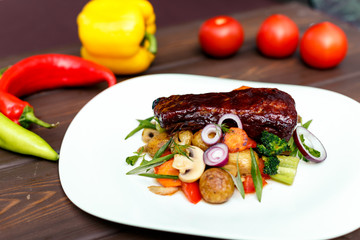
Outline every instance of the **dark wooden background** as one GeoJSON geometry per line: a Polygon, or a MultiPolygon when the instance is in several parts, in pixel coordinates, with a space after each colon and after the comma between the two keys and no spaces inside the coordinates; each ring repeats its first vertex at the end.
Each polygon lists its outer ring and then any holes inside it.
{"type": "MultiPolygon", "coordinates": [[[[43,51],[47,49],[72,45],[76,43],[80,44],[77,34],[76,18],[81,9],[90,0],[73,0],[69,1],[57,0],[2,0],[0,3],[0,22],[2,23],[0,45],[0,58],[26,53],[30,54],[34,52],[43,51]]],[[[156,23],[159,28],[181,24],[197,20],[205,19],[220,14],[228,14],[238,12],[245,12],[252,9],[269,6],[280,3],[282,1],[270,0],[258,0],[254,1],[234,0],[227,0],[223,2],[218,0],[185,0],[179,1],[157,0],[150,0],[153,6],[157,17],[156,23]]]]}
{"type": "MultiPolygon", "coordinates": [[[[318,87],[338,92],[360,101],[360,64],[360,31],[347,23],[298,3],[282,4],[268,0],[253,1],[253,5],[241,4],[237,1],[197,1],[196,7],[192,1],[153,1],[159,22],[159,28],[156,35],[159,43],[159,51],[155,61],[149,70],[143,74],[162,73],[184,73],[256,81],[295,84],[318,87]],[[312,23],[327,20],[337,23],[346,33],[349,41],[349,50],[346,59],[338,67],[328,70],[317,70],[308,67],[300,60],[298,51],[293,57],[277,60],[264,57],[257,52],[254,39],[258,28],[267,15],[281,12],[291,17],[298,25],[302,33],[312,23]],[[197,40],[198,28],[205,19],[219,13],[230,14],[242,23],[245,31],[245,42],[239,52],[231,58],[218,60],[207,57],[201,52],[197,40]],[[212,6],[211,10],[204,10],[206,6],[212,6]],[[220,8],[226,2],[227,8],[220,8]]],[[[109,222],[92,216],[80,210],[68,200],[63,191],[59,180],[57,163],[20,155],[0,150],[0,239],[185,239],[206,239],[200,237],[143,229],[109,222]]],[[[82,0],[73,1],[71,5],[65,1],[42,1],[10,0],[22,4],[18,9],[9,9],[10,1],[0,1],[0,21],[15,25],[16,29],[7,28],[1,33],[0,56],[0,66],[6,66],[35,53],[55,52],[78,55],[80,46],[76,34],[76,26],[68,18],[74,18],[86,1],[82,0]],[[53,11],[53,18],[49,19],[49,15],[43,11],[53,11]],[[53,4],[60,9],[55,12],[53,4]],[[54,28],[47,26],[54,23],[54,28]]],[[[34,106],[37,115],[45,121],[62,123],[58,128],[50,130],[32,126],[31,130],[43,137],[55,149],[59,151],[66,130],[75,115],[89,100],[105,88],[104,84],[83,88],[59,89],[37,93],[24,99],[34,106]]],[[[337,238],[340,239],[360,239],[360,230],[337,238]]],[[[133,76],[119,76],[119,81],[133,76]]]]}

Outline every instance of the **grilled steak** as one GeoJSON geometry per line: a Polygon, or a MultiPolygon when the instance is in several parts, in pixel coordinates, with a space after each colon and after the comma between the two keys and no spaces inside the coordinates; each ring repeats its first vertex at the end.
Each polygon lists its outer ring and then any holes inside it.
{"type": "Polygon", "coordinates": [[[257,139],[260,137],[262,131],[266,130],[288,140],[291,136],[294,129],[297,123],[297,115],[294,99],[288,94],[275,88],[246,88],[248,89],[235,90],[228,92],[217,92],[201,94],[196,94],[174,95],[167,97],[162,97],[155,100],[153,104],[154,115],[159,119],[160,125],[168,131],[174,131],[182,129],[198,130],[210,123],[217,123],[221,116],[227,113],[232,113],[238,115],[242,122],[244,129],[250,138],[257,139]]]}

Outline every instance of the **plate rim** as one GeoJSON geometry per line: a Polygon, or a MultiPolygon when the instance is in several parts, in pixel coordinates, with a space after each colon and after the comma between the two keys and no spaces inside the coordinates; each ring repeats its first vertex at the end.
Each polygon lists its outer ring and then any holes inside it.
{"type": "MultiPolygon", "coordinates": [[[[286,86],[306,88],[314,89],[322,91],[331,92],[332,94],[336,94],[349,100],[355,103],[360,105],[357,101],[347,96],[340,93],[329,90],[308,86],[294,85],[290,84],[261,82],[244,80],[229,79],[225,78],[220,78],[209,76],[186,74],[161,73],[163,74],[152,74],[139,76],[132,78],[130,78],[116,84],[121,86],[123,84],[129,83],[130,81],[134,81],[146,78],[151,78],[159,76],[166,77],[173,77],[177,78],[180,76],[188,78],[188,77],[209,78],[219,80],[219,79],[232,81],[243,82],[251,84],[259,85],[274,86],[286,86]]],[[[145,226],[141,224],[135,225],[137,224],[129,224],[125,222],[120,222],[109,219],[99,216],[91,211],[80,206],[74,202],[63,185],[63,176],[61,172],[61,156],[60,154],[59,167],[59,173],[61,185],[66,195],[72,203],[82,210],[90,214],[103,219],[110,221],[132,226],[162,231],[179,233],[174,228],[171,230],[163,229],[149,226],[145,226]]],[[[108,88],[98,94],[85,105],[74,118],[71,122],[65,134],[63,142],[61,145],[60,152],[62,151],[64,142],[67,137],[68,132],[72,125],[74,120],[75,122],[78,115],[80,115],[83,109],[84,109],[94,101],[100,96],[106,94],[107,91],[112,88],[108,88]]],[[[187,234],[201,236],[214,237],[210,233],[209,235],[199,234],[193,232],[191,233],[184,233],[187,234]]],[[[327,237],[337,237],[343,235],[357,229],[356,228],[351,230],[341,233],[337,236],[324,236],[327,237]]],[[[227,237],[215,236],[222,238],[229,238],[227,237]]]]}

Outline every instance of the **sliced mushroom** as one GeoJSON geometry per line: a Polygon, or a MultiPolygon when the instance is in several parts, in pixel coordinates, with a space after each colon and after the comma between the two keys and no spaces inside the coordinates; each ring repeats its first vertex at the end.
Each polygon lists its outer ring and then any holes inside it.
{"type": "Polygon", "coordinates": [[[142,133],[142,139],[144,143],[148,143],[152,138],[159,134],[159,131],[158,131],[154,129],[149,128],[145,128],[142,133]]]}
{"type": "Polygon", "coordinates": [[[185,156],[180,154],[175,154],[174,158],[173,167],[179,170],[179,178],[181,181],[191,183],[189,182],[194,182],[200,178],[205,169],[205,164],[203,160],[203,155],[204,151],[198,147],[194,146],[191,146],[187,149],[188,153],[188,157],[185,156]]]}

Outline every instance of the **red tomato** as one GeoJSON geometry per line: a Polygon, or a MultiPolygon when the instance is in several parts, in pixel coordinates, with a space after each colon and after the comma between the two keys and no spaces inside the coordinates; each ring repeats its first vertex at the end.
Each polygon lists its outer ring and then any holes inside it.
{"type": "Polygon", "coordinates": [[[271,57],[280,58],[287,57],[293,54],[296,50],[298,44],[299,38],[299,31],[297,26],[291,19],[284,15],[279,14],[275,14],[267,18],[262,24],[258,32],[256,41],[259,51],[266,56],[271,57]]]}
{"type": "Polygon", "coordinates": [[[238,21],[231,17],[227,16],[219,16],[206,20],[200,28],[199,33],[199,41],[202,48],[205,53],[214,57],[227,57],[231,55],[235,54],[242,45],[244,38],[244,34],[242,26],[238,21]]]}
{"type": "Polygon", "coordinates": [[[300,47],[300,55],[304,62],[310,66],[321,69],[324,69],[334,67],[340,63],[345,57],[347,52],[347,38],[345,34],[342,29],[335,25],[329,22],[323,22],[314,25],[307,29],[303,36],[301,40],[300,47]]]}

